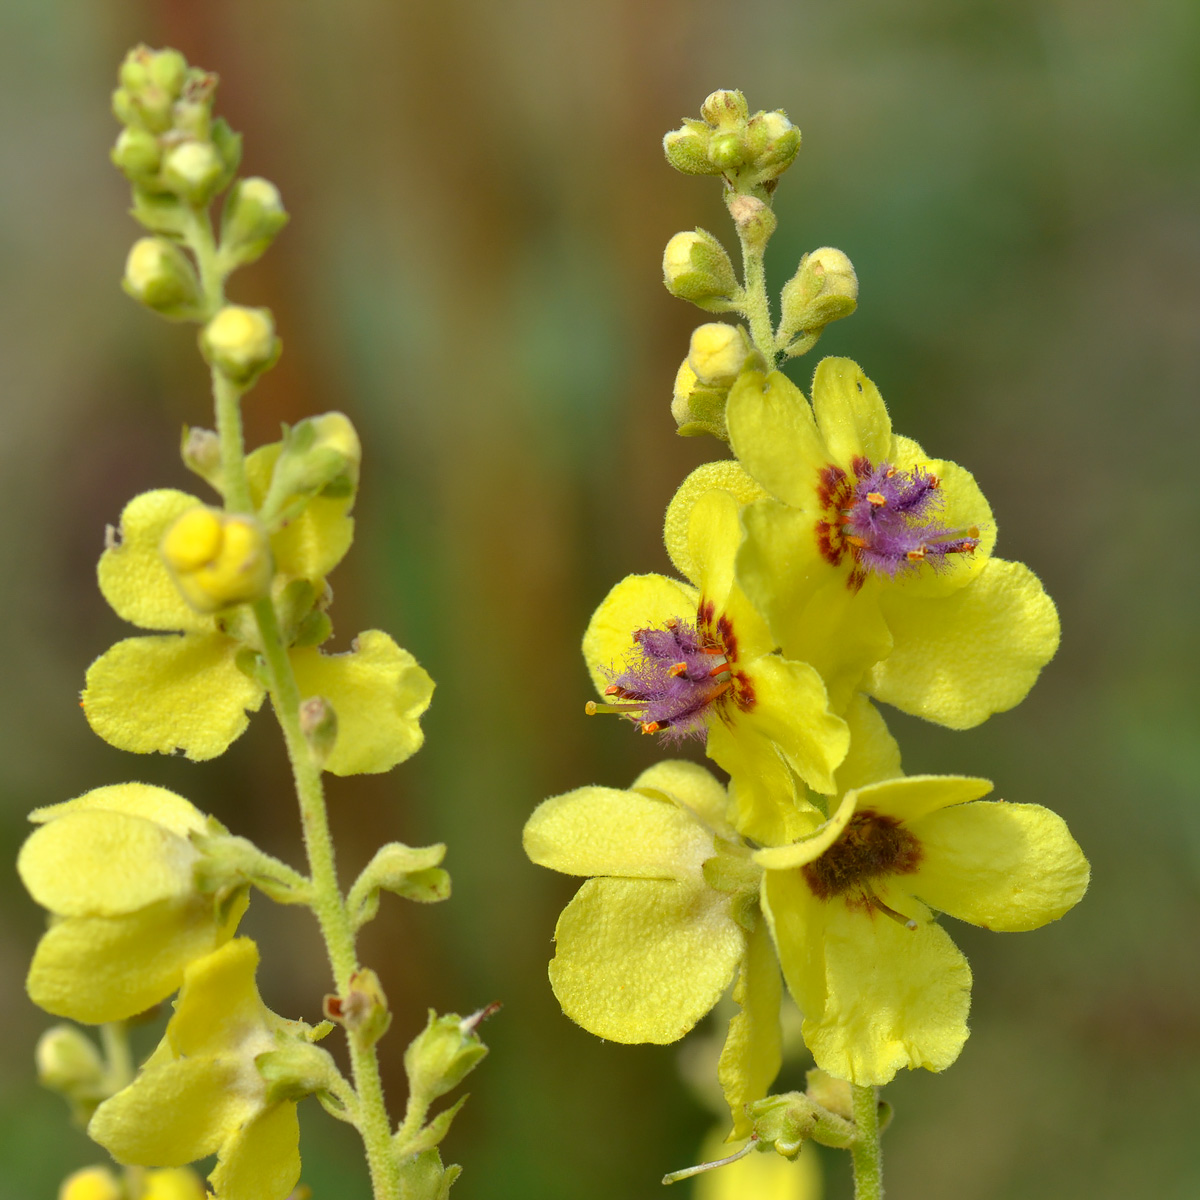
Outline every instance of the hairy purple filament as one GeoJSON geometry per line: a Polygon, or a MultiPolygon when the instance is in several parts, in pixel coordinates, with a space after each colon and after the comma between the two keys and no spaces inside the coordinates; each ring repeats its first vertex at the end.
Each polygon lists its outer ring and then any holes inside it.
{"type": "Polygon", "coordinates": [[[944,502],[938,478],[920,467],[904,472],[885,462],[875,467],[864,457],[853,460],[854,479],[832,464],[822,469],[818,493],[829,519],[817,522],[818,543],[825,558],[836,565],[848,551],[856,563],[849,580],[850,587],[859,588],[870,571],[892,578],[917,571],[923,561],[937,571],[948,568],[947,555],[973,552],[979,543],[979,529],[954,530],[938,520],[944,502]]]}
{"type": "Polygon", "coordinates": [[[731,688],[731,670],[723,647],[705,642],[695,624],[672,618],[663,629],[638,629],[633,636],[635,645],[622,670],[610,672],[611,683],[604,693],[626,703],[616,706],[638,724],[643,733],[663,732],[667,739],[676,741],[690,736],[705,740],[709,707],[731,688]]]}

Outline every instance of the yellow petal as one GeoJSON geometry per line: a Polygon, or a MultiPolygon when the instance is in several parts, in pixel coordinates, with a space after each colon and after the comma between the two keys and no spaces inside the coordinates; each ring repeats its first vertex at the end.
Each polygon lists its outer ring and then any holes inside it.
{"type": "Polygon", "coordinates": [[[1022,564],[991,558],[969,585],[937,598],[910,597],[903,588],[890,588],[882,598],[884,614],[896,644],[891,654],[871,670],[864,688],[874,697],[907,712],[955,729],[972,728],[994,713],[1005,711],[1023,699],[1059,645],[1059,626],[1056,609],[1034,574],[1022,564]]]}
{"type": "Polygon", "coordinates": [[[206,1057],[171,1061],[142,1071],[135,1082],[99,1105],[88,1127],[88,1135],[123,1164],[150,1166],[181,1166],[212,1154],[258,1110],[258,1102],[241,1094],[238,1088],[239,1065],[227,1059],[206,1057]]]}
{"type": "Polygon", "coordinates": [[[1042,806],[999,802],[975,802],[941,810],[909,823],[909,829],[919,840],[924,854],[918,873],[895,882],[936,909],[985,928],[1003,931],[1029,931],[1059,918],[1084,896],[1089,880],[1089,865],[1061,817],[1042,806]]]}
{"type": "MultiPolygon", "coordinates": [[[[692,1200],[822,1200],[822,1175],[818,1149],[814,1143],[806,1142],[800,1154],[790,1160],[773,1151],[752,1153],[734,1163],[705,1172],[694,1179],[692,1200]]],[[[716,1161],[742,1147],[726,1140],[724,1127],[719,1127],[707,1138],[699,1153],[702,1162],[716,1161]]]]}
{"type": "Polygon", "coordinates": [[[687,760],[667,760],[656,764],[641,773],[632,785],[633,790],[658,793],[667,796],[686,807],[711,829],[718,830],[726,826],[728,819],[728,796],[725,788],[713,774],[701,765],[687,760]]]}
{"type": "Polygon", "coordinates": [[[165,631],[206,632],[213,630],[212,620],[195,612],[184,600],[167,571],[159,550],[164,533],[182,513],[202,504],[198,499],[180,491],[161,489],[136,496],[123,510],[120,521],[120,541],[103,552],[98,565],[98,582],[104,597],[119,616],[142,628],[165,631]]]}
{"type": "MultiPolygon", "coordinates": [[[[354,501],[354,495],[334,498],[317,496],[309,500],[302,513],[270,539],[277,573],[285,578],[322,579],[342,560],[353,541],[354,521],[347,514],[354,501]]],[[[257,449],[246,458],[246,471],[255,505],[261,504],[269,486],[272,472],[282,444],[273,443],[257,449]]]]}
{"type": "MultiPolygon", "coordinates": [[[[803,632],[803,609],[817,589],[829,582],[835,570],[821,555],[816,534],[816,519],[811,512],[783,504],[773,499],[763,499],[747,506],[741,514],[746,535],[737,557],[737,577],[747,594],[763,614],[781,645],[788,645],[790,640],[803,632]]],[[[844,591],[845,571],[837,571],[837,579],[844,591]]]]}
{"type": "Polygon", "coordinates": [[[185,839],[192,832],[202,832],[206,826],[204,814],[183,797],[164,788],[138,783],[127,783],[96,788],[70,801],[33,810],[29,815],[29,820],[36,823],[51,821],[75,812],[98,810],[122,813],[152,821],[185,839]]]}
{"type": "Polygon", "coordinates": [[[620,670],[634,648],[633,633],[638,629],[664,628],[669,619],[682,618],[694,624],[696,618],[697,592],[686,585],[657,574],[630,575],[613,587],[592,616],[583,639],[583,653],[594,684],[601,694],[610,681],[606,670],[620,670]]]}
{"type": "Polygon", "coordinates": [[[815,505],[819,470],[831,461],[830,452],[818,430],[808,402],[796,386],[782,373],[743,372],[731,389],[726,409],[726,419],[732,447],[752,477],[773,496],[791,506],[808,510],[815,505]]]}
{"type": "Polygon", "coordinates": [[[131,638],[117,643],[90,666],[82,699],[84,712],[94,731],[115,747],[137,753],[182,751],[188,758],[198,762],[218,756],[246,729],[249,711],[256,711],[264,698],[263,687],[236,668],[234,656],[235,643],[219,633],[131,638]]]}
{"type": "Polygon", "coordinates": [[[145,1011],[174,992],[182,983],[185,966],[229,940],[249,901],[244,892],[237,897],[223,925],[215,921],[212,898],[194,898],[182,904],[165,901],[125,916],[71,918],[54,923],[37,946],[26,984],[31,1000],[48,1012],[85,1023],[96,1024],[125,1019],[145,1011]]]}
{"type": "Polygon", "coordinates": [[[258,993],[255,977],[259,956],[256,944],[250,938],[239,937],[189,964],[184,976],[183,987],[167,1030],[168,1041],[177,1055],[187,1057],[213,1056],[237,1050],[243,1040],[266,1028],[267,1011],[258,993]]]}
{"type": "Polygon", "coordinates": [[[976,800],[989,793],[994,785],[988,780],[972,777],[922,775],[901,777],[864,786],[856,791],[857,805],[860,810],[870,810],[906,823],[947,807],[976,800]]]}
{"type": "Polygon", "coordinates": [[[233,1136],[219,1154],[217,1165],[208,1178],[220,1200],[285,1200],[300,1179],[299,1128],[295,1103],[283,1102],[258,1114],[233,1136]]]}
{"type": "Polygon", "coordinates": [[[830,711],[824,683],[814,668],[805,663],[786,660],[775,655],[763,655],[746,666],[743,673],[753,691],[754,705],[733,720],[737,736],[744,736],[743,729],[770,740],[782,753],[792,768],[813,790],[826,794],[834,793],[833,773],[845,757],[849,744],[849,731],[845,722],[830,711]]]}
{"type": "Polygon", "coordinates": [[[761,902],[789,991],[807,1020],[819,1020],[824,1011],[826,996],[825,945],[824,934],[828,905],[815,898],[798,870],[766,871],[763,878],[761,902]]]}
{"type": "Polygon", "coordinates": [[[562,913],[556,929],[556,954],[549,967],[551,985],[566,1015],[593,1034],[620,1043],[671,1043],[686,1034],[712,1007],[730,982],[744,947],[745,934],[729,915],[729,898],[707,888],[654,879],[589,879],[562,913]]]}
{"type": "Polygon", "coordinates": [[[92,810],[75,812],[39,828],[26,840],[18,858],[18,872],[35,902],[60,916],[119,916],[167,899],[182,902],[194,892],[193,867],[200,856],[191,844],[156,823],[118,812],[92,810]]]}
{"type": "Polygon", "coordinates": [[[744,1106],[765,1097],[783,1062],[779,1012],[782,995],[780,970],[766,922],[760,920],[749,938],[732,996],[740,1010],[731,1020],[718,1065],[718,1076],[733,1119],[732,1137],[741,1139],[749,1136],[752,1127],[744,1106]]]}
{"type": "Polygon", "coordinates": [[[812,390],[812,402],[817,425],[830,453],[830,461],[853,474],[853,459],[864,455],[875,467],[884,461],[892,446],[891,422],[878,390],[855,363],[846,358],[827,358],[817,365],[812,390]]]}
{"type": "Polygon", "coordinates": [[[713,835],[683,809],[666,800],[653,798],[640,792],[596,787],[586,787],[543,801],[527,821],[523,837],[525,852],[534,863],[565,873],[585,876],[596,875],[687,880],[699,886],[702,863],[714,853],[713,835]]]}
{"type": "MultiPolygon", "coordinates": [[[[850,910],[844,902],[832,901],[826,907],[825,937],[826,1003],[820,1017],[806,1015],[801,1031],[819,1067],[838,1078],[863,1086],[887,1084],[901,1068],[923,1067],[938,1072],[953,1063],[966,1040],[971,978],[968,963],[939,925],[926,919],[913,931],[877,911],[850,910]]],[[[886,893],[879,898],[892,903],[886,893]]]]}
{"type": "Polygon", "coordinates": [[[139,1200],[206,1200],[206,1191],[199,1177],[189,1168],[184,1167],[150,1171],[145,1175],[145,1188],[139,1200]]]}
{"type": "Polygon", "coordinates": [[[845,719],[850,731],[850,746],[846,757],[836,773],[838,792],[843,793],[873,783],[897,777],[902,773],[899,747],[874,705],[862,693],[856,693],[845,711],[845,719]]]}
{"type": "Polygon", "coordinates": [[[325,763],[325,769],[335,775],[385,772],[418,751],[424,739],[418,720],[429,706],[435,684],[411,654],[400,647],[386,634],[372,629],[357,636],[351,653],[327,655],[314,648],[295,650],[291,656],[302,698],[319,695],[330,701],[339,721],[336,742],[325,763]]]}
{"type": "Polygon", "coordinates": [[[817,829],[800,840],[787,845],[765,847],[754,852],[753,857],[760,866],[771,871],[782,871],[802,866],[814,861],[828,850],[844,831],[856,809],[856,793],[850,792],[845,795],[832,816],[817,829]]]}
{"type": "Polygon", "coordinates": [[[730,493],[743,505],[764,497],[766,493],[746,472],[739,462],[732,460],[721,460],[700,465],[686,477],[668,505],[664,527],[664,539],[671,562],[683,577],[694,583],[698,582],[698,573],[688,547],[688,531],[692,507],[699,496],[712,489],[719,489],[730,493]]]}

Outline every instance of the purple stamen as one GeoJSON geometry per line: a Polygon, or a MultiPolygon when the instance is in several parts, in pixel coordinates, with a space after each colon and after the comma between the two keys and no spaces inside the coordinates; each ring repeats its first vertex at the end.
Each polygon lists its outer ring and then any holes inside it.
{"type": "Polygon", "coordinates": [[[635,644],[622,669],[607,672],[611,682],[605,693],[628,705],[628,714],[646,733],[662,732],[668,740],[677,741],[687,737],[705,738],[709,706],[730,689],[730,672],[723,648],[706,643],[694,624],[673,618],[663,629],[640,629],[633,634],[635,644]]]}

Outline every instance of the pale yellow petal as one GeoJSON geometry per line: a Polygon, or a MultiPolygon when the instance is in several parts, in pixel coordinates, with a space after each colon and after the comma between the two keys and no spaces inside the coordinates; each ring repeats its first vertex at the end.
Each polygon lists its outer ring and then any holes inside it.
{"type": "Polygon", "coordinates": [[[633,783],[632,789],[644,792],[655,792],[669,797],[682,804],[712,829],[717,830],[725,826],[728,820],[728,796],[724,785],[709,771],[699,764],[686,760],[666,760],[656,764],[641,773],[633,783]]]}
{"type": "Polygon", "coordinates": [[[825,358],[816,368],[812,391],[813,410],[820,433],[829,449],[830,460],[851,475],[855,457],[866,457],[875,467],[884,461],[892,446],[891,424],[883,401],[876,387],[856,363],[844,358],[825,358]]]}
{"type": "Polygon", "coordinates": [[[850,731],[850,746],[846,758],[836,772],[838,791],[842,793],[873,783],[897,777],[902,774],[899,747],[875,706],[862,693],[856,693],[846,709],[845,718],[850,731]]]}
{"type": "Polygon", "coordinates": [[[236,667],[234,657],[235,644],[221,634],[187,634],[133,638],[118,642],[90,666],[82,699],[85,715],[94,731],[115,747],[137,753],[173,753],[179,750],[195,762],[217,757],[246,729],[249,713],[260,708],[265,690],[236,667]]]}
{"type": "Polygon", "coordinates": [[[527,821],[523,837],[525,852],[534,863],[568,874],[683,879],[699,884],[701,864],[714,853],[713,835],[681,808],[666,800],[653,798],[638,791],[627,791],[598,787],[584,787],[542,802],[527,821]]]}
{"type": "Polygon", "coordinates": [[[810,509],[815,501],[820,469],[831,461],[830,452],[815,423],[812,411],[800,390],[782,373],[743,372],[731,389],[726,409],[726,419],[732,447],[753,478],[776,498],[796,508],[810,509]]]}
{"type": "Polygon", "coordinates": [[[779,1011],[782,998],[782,981],[773,943],[765,921],[759,921],[749,937],[732,996],[740,1009],[731,1020],[718,1065],[718,1076],[733,1119],[732,1138],[745,1138],[752,1132],[745,1106],[766,1096],[782,1064],[782,1042],[779,1011]]]}
{"type": "Polygon", "coordinates": [[[357,636],[351,653],[327,655],[312,647],[292,651],[291,657],[302,698],[320,695],[330,702],[337,716],[337,740],[324,765],[326,770],[335,775],[384,772],[410,757],[424,742],[419,719],[429,706],[435,684],[410,653],[400,647],[386,634],[372,629],[357,636]]]}
{"type": "Polygon", "coordinates": [[[238,1086],[239,1064],[229,1059],[206,1057],[174,1060],[143,1071],[133,1083],[101,1104],[91,1119],[87,1134],[123,1164],[150,1166],[182,1166],[215,1152],[258,1109],[258,1102],[241,1094],[238,1086]]]}
{"type": "Polygon", "coordinates": [[[695,583],[698,579],[698,572],[691,559],[688,547],[688,529],[692,507],[698,496],[714,488],[729,492],[743,505],[764,497],[766,493],[736,460],[722,460],[700,465],[687,476],[669,503],[666,513],[664,528],[664,540],[671,562],[683,577],[695,583]]]}
{"type": "MultiPolygon", "coordinates": [[[[835,569],[821,557],[816,530],[816,517],[809,511],[789,506],[769,498],[754,502],[743,509],[741,516],[746,536],[739,550],[736,565],[738,580],[748,596],[766,619],[780,645],[787,647],[798,637],[804,636],[803,611],[815,592],[835,577],[835,569]]],[[[845,572],[836,572],[836,580],[844,587],[845,572]]]]}
{"type": "Polygon", "coordinates": [[[184,901],[193,891],[192,869],[200,856],[190,843],[152,821],[118,812],[93,810],[74,812],[39,828],[25,841],[18,859],[18,872],[34,901],[60,916],[118,916],[164,900],[184,901]]]}
{"type": "Polygon", "coordinates": [[[258,993],[255,978],[259,957],[257,946],[250,938],[240,937],[227,942],[212,952],[191,962],[184,973],[183,986],[167,1031],[167,1038],[176,1054],[187,1057],[211,1056],[236,1050],[243,1039],[253,1032],[266,1029],[266,1010],[258,993]]]}
{"type": "Polygon", "coordinates": [[[921,843],[923,856],[918,873],[895,882],[935,908],[974,924],[1000,931],[1029,931],[1059,918],[1083,897],[1089,881],[1089,865],[1061,817],[1042,806],[999,802],[976,802],[939,810],[907,825],[921,843]]]}
{"type": "Polygon", "coordinates": [[[832,816],[814,831],[803,838],[790,844],[766,847],[756,850],[753,854],[754,860],[765,869],[775,872],[799,867],[814,861],[828,850],[844,831],[856,809],[856,793],[850,792],[844,796],[832,816]]]}
{"type": "Polygon", "coordinates": [[[601,694],[609,682],[608,670],[620,671],[634,649],[633,634],[638,629],[662,629],[673,617],[695,624],[698,594],[694,589],[660,574],[630,575],[613,587],[592,616],[583,639],[583,653],[594,684],[601,694]]]}
{"type": "Polygon", "coordinates": [[[69,801],[36,809],[29,814],[29,820],[38,823],[54,820],[74,812],[97,810],[122,813],[152,821],[185,838],[192,832],[202,832],[207,825],[204,814],[184,798],[165,788],[139,783],[127,783],[99,787],[69,801]]]}
{"type": "Polygon", "coordinates": [[[220,1151],[217,1164],[208,1178],[220,1200],[285,1200],[300,1179],[299,1128],[295,1103],[283,1102],[260,1113],[239,1130],[220,1151]]]}
{"type": "Polygon", "coordinates": [[[102,594],[119,616],[142,628],[163,631],[208,632],[213,629],[212,619],[196,612],[186,603],[166,569],[159,548],[165,532],[182,513],[201,504],[197,498],[176,490],[160,489],[136,496],[123,510],[120,521],[119,542],[103,552],[98,565],[98,581],[102,594]]]}
{"type": "Polygon", "coordinates": [[[561,915],[556,931],[557,950],[549,969],[551,984],[565,1014],[596,1036],[623,1043],[670,1043],[682,1037],[709,1011],[730,982],[744,949],[745,933],[729,915],[729,898],[709,889],[658,879],[589,879],[561,915]]]}
{"type": "Polygon", "coordinates": [[[902,587],[889,589],[882,599],[884,615],[896,644],[891,654],[872,669],[863,688],[874,697],[912,714],[958,730],[973,727],[994,713],[1006,711],[1022,700],[1058,647],[1059,623],[1055,607],[1032,572],[1022,564],[992,558],[967,586],[935,599],[908,595],[902,587]]]}
{"type": "Polygon", "coordinates": [[[789,991],[806,1019],[819,1020],[824,1012],[826,996],[826,977],[824,932],[828,905],[814,898],[799,870],[766,871],[763,878],[761,902],[789,991]]]}
{"type": "Polygon", "coordinates": [[[990,781],[977,777],[913,775],[870,784],[856,790],[857,803],[859,810],[869,810],[907,823],[943,808],[976,800],[988,794],[994,788],[990,781]]]}
{"type": "Polygon", "coordinates": [[[832,901],[827,907],[824,940],[827,996],[823,1013],[818,1018],[807,1015],[801,1031],[819,1067],[836,1077],[861,1086],[887,1084],[901,1068],[943,1069],[955,1061],[966,1039],[972,975],[965,959],[939,924],[923,919],[925,913],[905,913],[923,922],[913,931],[878,911],[850,910],[844,902],[832,901]]]}

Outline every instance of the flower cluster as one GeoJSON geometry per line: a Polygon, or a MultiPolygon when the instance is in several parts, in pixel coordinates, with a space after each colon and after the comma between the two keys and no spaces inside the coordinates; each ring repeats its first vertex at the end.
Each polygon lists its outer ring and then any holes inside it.
{"type": "Polygon", "coordinates": [[[996,520],[970,473],[895,432],[878,389],[853,361],[832,357],[818,364],[809,397],[775,367],[811,347],[827,323],[854,310],[858,279],[844,254],[827,248],[806,256],[782,293],[782,317],[773,323],[763,281],[762,252],[775,223],[767,201],[787,157],[761,131],[791,129],[782,113],[750,116],[740,93],[715,93],[698,120],[666,138],[667,159],[680,170],[721,175],[747,268],[740,284],[720,243],[704,230],[675,236],[663,261],[667,288],[710,312],[737,312],[747,323],[701,325],[678,375],[672,411],[682,434],[710,433],[727,442],[733,458],[701,466],[685,480],[666,511],[665,544],[680,577],[630,575],[601,600],[584,636],[583,652],[600,698],[587,711],[616,713],[670,745],[695,742],[729,778],[725,783],[697,764],[671,759],[641,774],[629,790],[590,786],[543,802],[525,826],[525,850],[537,864],[589,878],[560,917],[549,979],[566,1014],[600,1037],[621,1042],[673,1042],[692,1028],[734,981],[737,1006],[718,1068],[737,1139],[752,1134],[792,1155],[806,1136],[850,1146],[847,1121],[808,1104],[796,1137],[770,1135],[762,1106],[780,1065],[781,978],[802,1014],[804,1042],[828,1077],[873,1090],[905,1067],[941,1070],[954,1061],[966,1040],[971,971],[937,916],[942,913],[994,930],[1030,930],[1061,917],[1085,893],[1089,866],[1060,818],[1040,805],[984,799],[993,785],[976,778],[906,775],[877,701],[953,729],[966,729],[1020,702],[1058,646],[1056,608],[1028,567],[995,557],[996,520]]]}
{"type": "Polygon", "coordinates": [[[177,52],[138,48],[123,63],[113,109],[124,127],[112,155],[133,186],[133,214],[148,230],[126,261],[125,291],[154,312],[201,325],[200,347],[212,370],[216,430],[184,430],[183,461],[215,494],[210,500],[164,488],[133,497],[108,535],[98,569],[99,589],[117,614],[145,632],[112,645],[88,670],[81,706],[93,730],[117,749],[209,759],[224,753],[268,697],[285,737],[310,859],[307,876],[261,851],[173,792],[136,782],[101,788],[30,814],[37,827],[19,854],[20,878],[51,919],[27,976],[30,998],[50,1013],[102,1027],[103,1053],[73,1025],[49,1030],[37,1050],[42,1081],[64,1095],[92,1138],[129,1169],[121,1180],[107,1167],[88,1168],[63,1183],[68,1200],[198,1200],[208,1193],[188,1164],[217,1155],[208,1181],[216,1200],[285,1200],[301,1177],[297,1101],[312,1094],[333,1115],[359,1128],[378,1200],[443,1200],[459,1168],[443,1166],[437,1149],[459,1105],[428,1119],[429,1109],[485,1055],[473,1018],[436,1017],[438,1039],[423,1035],[409,1048],[410,1099],[404,1122],[394,1131],[384,1105],[375,1045],[391,1021],[380,980],[356,958],[356,932],[378,912],[381,890],[429,903],[450,895],[442,847],[383,846],[346,894],[339,887],[323,792],[323,776],[386,772],[418,751],[434,683],[409,653],[377,629],[358,634],[346,652],[330,653],[329,576],[351,546],[362,447],[353,426],[341,412],[307,418],[247,456],[243,444],[240,401],[281,352],[270,312],[226,304],[228,274],[262,254],[287,221],[277,190],[261,178],[234,181],[241,139],[211,113],[217,77],[189,66],[177,52]],[[252,939],[235,936],[253,887],[273,901],[311,907],[320,926],[336,984],[319,1025],[287,1020],[265,1007],[255,984],[260,951],[252,939]],[[136,1068],[123,1025],[174,995],[174,1010],[159,1046],[136,1068]],[[352,1079],[316,1044],[337,1022],[347,1031],[352,1079]],[[229,187],[216,233],[208,206],[229,187]]]}

